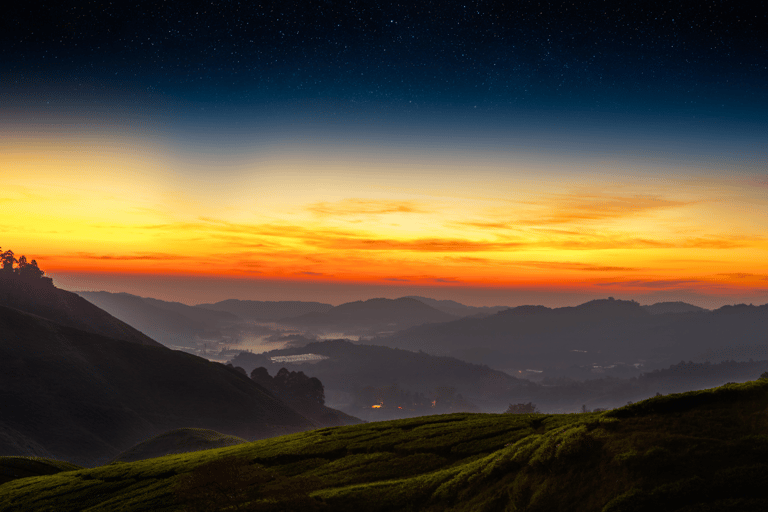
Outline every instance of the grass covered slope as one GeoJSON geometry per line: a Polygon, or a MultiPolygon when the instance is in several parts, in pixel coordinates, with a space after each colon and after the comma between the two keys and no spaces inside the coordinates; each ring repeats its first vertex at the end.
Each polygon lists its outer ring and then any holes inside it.
{"type": "Polygon", "coordinates": [[[67,462],[49,458],[37,457],[0,456],[0,485],[11,480],[33,476],[48,475],[64,471],[69,471],[81,469],[83,467],[67,462]]]}
{"type": "Polygon", "coordinates": [[[157,457],[172,454],[177,454],[237,445],[248,442],[246,440],[236,436],[222,434],[213,430],[196,428],[182,428],[169,431],[137,444],[116,457],[110,462],[129,462],[157,457]]]}
{"type": "Polygon", "coordinates": [[[12,481],[0,486],[0,510],[268,510],[347,510],[386,511],[415,510],[642,511],[768,510],[768,381],[755,381],[702,391],[655,398],[609,412],[565,415],[454,414],[323,429],[230,447],[12,481]]]}

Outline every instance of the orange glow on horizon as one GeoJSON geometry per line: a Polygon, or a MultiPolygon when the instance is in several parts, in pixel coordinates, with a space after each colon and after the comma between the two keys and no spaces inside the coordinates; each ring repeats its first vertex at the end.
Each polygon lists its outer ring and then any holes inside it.
{"type": "Polygon", "coordinates": [[[416,286],[590,290],[611,294],[684,289],[712,295],[752,294],[768,289],[768,186],[751,178],[724,178],[688,169],[658,169],[628,161],[605,163],[574,159],[565,163],[545,157],[513,159],[507,155],[405,155],[389,157],[380,151],[359,150],[350,157],[317,156],[305,148],[263,158],[241,156],[237,167],[213,166],[213,171],[138,137],[110,138],[97,134],[72,135],[65,141],[54,136],[0,141],[0,167],[5,171],[0,200],[4,212],[0,245],[37,261],[46,272],[190,276],[312,282],[416,286]]]}

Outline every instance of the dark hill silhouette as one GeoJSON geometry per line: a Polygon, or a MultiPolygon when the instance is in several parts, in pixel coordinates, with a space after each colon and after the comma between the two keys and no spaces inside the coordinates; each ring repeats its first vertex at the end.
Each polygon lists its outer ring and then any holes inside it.
{"type": "Polygon", "coordinates": [[[226,311],[244,319],[267,322],[289,317],[294,317],[313,312],[325,312],[331,309],[333,305],[314,302],[288,301],[258,301],[230,299],[219,302],[200,304],[195,307],[218,311],[226,311]]]}
{"type": "Polygon", "coordinates": [[[496,306],[490,307],[484,306],[482,307],[468,306],[452,300],[439,300],[418,296],[407,296],[406,298],[416,299],[431,307],[457,317],[478,316],[489,316],[503,310],[509,309],[509,306],[496,306]]]}
{"type": "Polygon", "coordinates": [[[429,323],[444,322],[457,318],[438,310],[415,299],[407,298],[394,299],[376,298],[363,301],[345,303],[335,307],[324,313],[316,312],[293,318],[285,318],[279,321],[287,325],[308,328],[316,328],[346,332],[361,330],[368,332],[393,331],[404,329],[413,326],[429,323]]]}
{"type": "Polygon", "coordinates": [[[237,445],[248,442],[244,439],[236,436],[226,435],[212,430],[193,428],[182,428],[169,431],[142,442],[121,453],[110,462],[130,462],[163,456],[171,454],[178,454],[237,445]]]}
{"type": "Polygon", "coordinates": [[[161,346],[158,342],[131,326],[106,312],[74,293],[58,289],[52,286],[41,286],[32,288],[23,281],[17,280],[1,279],[0,284],[0,305],[13,308],[45,318],[54,322],[104,336],[146,345],[161,346]]]}
{"type": "Polygon", "coordinates": [[[212,331],[216,331],[225,326],[241,321],[239,317],[227,312],[208,310],[173,302],[168,302],[156,299],[140,297],[126,293],[112,293],[101,291],[99,292],[76,292],[81,296],[97,306],[162,343],[189,346],[196,338],[205,336],[212,331]]]}
{"type": "Polygon", "coordinates": [[[542,367],[565,367],[573,365],[627,363],[641,362],[648,368],[659,368],[683,359],[691,359],[738,342],[745,345],[765,344],[768,321],[768,306],[728,306],[711,312],[706,310],[681,314],[652,314],[635,302],[608,299],[588,302],[579,306],[553,309],[540,306],[525,306],[508,309],[486,318],[466,318],[441,324],[417,326],[390,336],[369,340],[374,344],[466,358],[478,354],[474,360],[501,369],[518,369],[542,367]]]}
{"type": "MultiPolygon", "coordinates": [[[[0,455],[29,455],[23,445],[25,440],[37,443],[55,457],[86,465],[102,463],[138,442],[171,429],[186,427],[207,428],[249,439],[260,438],[309,429],[316,426],[247,377],[220,364],[155,344],[144,344],[114,339],[60,324],[14,309],[0,306],[0,392],[2,407],[0,431],[10,435],[0,436],[0,455]]],[[[81,301],[96,309],[83,299],[73,296],[81,301]]]]}
{"type": "Polygon", "coordinates": [[[645,310],[652,314],[672,314],[705,312],[709,310],[683,302],[679,301],[675,302],[662,302],[651,305],[643,306],[645,310]]]}

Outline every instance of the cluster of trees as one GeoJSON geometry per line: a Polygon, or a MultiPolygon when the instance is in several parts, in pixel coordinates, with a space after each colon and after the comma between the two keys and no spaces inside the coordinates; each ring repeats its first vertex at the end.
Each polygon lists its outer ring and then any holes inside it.
{"type": "Polygon", "coordinates": [[[285,368],[281,368],[277,373],[274,378],[270,376],[268,370],[262,366],[254,369],[251,373],[250,378],[279,396],[284,394],[288,394],[306,399],[324,405],[325,401],[324,386],[320,380],[314,377],[308,377],[303,372],[290,371],[285,368]]]}
{"type": "Polygon", "coordinates": [[[2,268],[3,275],[16,275],[24,279],[33,280],[39,279],[43,277],[44,273],[39,267],[35,260],[28,262],[25,255],[20,256],[17,260],[12,250],[7,250],[4,252],[0,252],[0,261],[2,268]]]}
{"type": "Polygon", "coordinates": [[[504,413],[513,414],[527,414],[540,413],[540,412],[536,405],[531,402],[526,403],[510,404],[508,408],[504,413]]]}

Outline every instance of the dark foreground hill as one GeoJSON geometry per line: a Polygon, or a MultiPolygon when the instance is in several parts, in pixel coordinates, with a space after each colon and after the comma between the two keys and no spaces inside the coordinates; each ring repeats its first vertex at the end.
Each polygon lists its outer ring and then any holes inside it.
{"type": "Polygon", "coordinates": [[[35,286],[20,279],[4,277],[0,282],[0,306],[6,306],[42,317],[62,325],[113,338],[146,345],[160,346],[162,345],[135,328],[120,320],[74,293],[56,288],[48,282],[42,281],[35,286]]]}
{"type": "Polygon", "coordinates": [[[768,442],[767,431],[768,381],[755,381],[703,391],[659,397],[604,413],[557,415],[525,414],[451,414],[320,430],[219,449],[16,480],[0,485],[0,508],[45,511],[103,510],[152,511],[202,510],[407,511],[474,511],[525,510],[530,512],[571,511],[638,512],[643,511],[760,511],[768,509],[768,442]]]}
{"type": "Polygon", "coordinates": [[[0,454],[54,456],[84,465],[102,463],[137,443],[167,430],[185,427],[207,428],[249,439],[255,439],[304,430],[318,426],[299,414],[247,377],[220,364],[155,344],[147,345],[111,338],[56,323],[31,314],[0,306],[0,454]]]}

